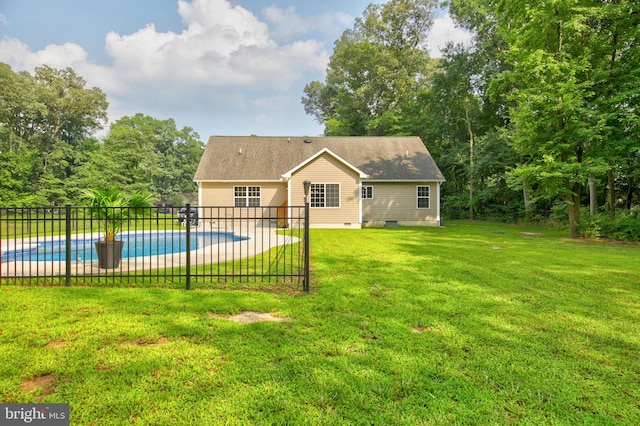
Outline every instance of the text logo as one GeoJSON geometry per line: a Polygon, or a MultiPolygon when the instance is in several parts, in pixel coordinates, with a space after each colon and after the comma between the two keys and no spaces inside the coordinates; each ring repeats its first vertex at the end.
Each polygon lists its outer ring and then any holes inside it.
{"type": "Polygon", "coordinates": [[[0,404],[0,424],[5,425],[26,425],[49,426],[69,426],[69,404],[0,404]]]}

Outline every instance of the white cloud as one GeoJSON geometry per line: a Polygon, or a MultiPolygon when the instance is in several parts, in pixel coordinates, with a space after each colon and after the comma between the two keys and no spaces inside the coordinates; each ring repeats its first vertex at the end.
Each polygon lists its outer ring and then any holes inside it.
{"type": "MultiPolygon", "coordinates": [[[[324,44],[312,39],[281,43],[275,42],[269,27],[246,8],[232,5],[229,0],[178,0],[178,9],[184,28],[181,32],[159,32],[152,23],[130,34],[108,33],[105,38],[105,51],[114,62],[108,66],[99,66],[90,62],[87,52],[79,44],[69,43],[48,46],[40,51],[33,51],[23,42],[10,38],[0,39],[0,61],[10,64],[14,69],[32,72],[35,67],[46,64],[56,68],[71,67],[88,82],[88,86],[99,86],[108,96],[111,120],[140,112],[160,117],[174,117],[194,113],[194,121],[206,119],[209,123],[216,119],[228,124],[232,115],[236,121],[257,122],[267,114],[272,106],[252,100],[258,98],[292,90],[299,91],[301,85],[323,73],[330,56],[324,44]]],[[[303,109],[298,101],[293,101],[288,108],[303,109]]]]}
{"type": "MultiPolygon", "coordinates": [[[[353,18],[343,13],[328,13],[302,18],[293,6],[285,9],[270,6],[262,10],[262,19],[230,0],[176,0],[183,27],[181,31],[159,31],[153,23],[128,34],[110,33],[105,36],[105,51],[112,60],[110,65],[98,65],[92,62],[89,54],[77,43],[53,44],[35,52],[21,40],[6,37],[0,40],[0,62],[8,63],[13,69],[33,72],[34,68],[45,64],[59,69],[71,67],[87,81],[89,87],[97,86],[107,94],[110,105],[109,113],[111,121],[123,116],[141,112],[160,118],[174,117],[177,122],[194,127],[204,137],[211,133],[249,134],[258,132],[279,134],[314,133],[319,129],[304,112],[299,100],[305,83],[315,79],[322,80],[329,57],[327,45],[317,40],[337,37],[346,28],[352,27],[353,18]]],[[[467,43],[471,37],[456,27],[447,15],[435,21],[429,40],[430,53],[436,58],[447,40],[467,43]]]]}
{"type": "Polygon", "coordinates": [[[318,33],[328,35],[336,39],[346,28],[350,28],[353,23],[353,17],[348,14],[342,12],[324,13],[313,17],[313,19],[304,18],[297,13],[295,7],[291,6],[285,9],[279,8],[275,6],[268,6],[263,11],[265,18],[271,25],[271,33],[274,38],[287,40],[295,37],[318,33]]]}
{"type": "Polygon", "coordinates": [[[447,14],[434,20],[433,26],[429,34],[427,42],[429,52],[431,57],[437,58],[442,56],[440,50],[444,48],[449,40],[455,44],[461,43],[467,45],[471,42],[472,38],[470,33],[456,26],[448,13],[447,14]]]}
{"type": "Polygon", "coordinates": [[[169,83],[174,87],[247,87],[265,85],[283,88],[288,87],[306,70],[323,70],[328,60],[328,54],[323,44],[313,40],[299,41],[285,45],[279,45],[270,37],[267,25],[256,18],[251,12],[239,6],[233,6],[226,0],[194,0],[190,3],[180,0],[178,10],[186,27],[180,34],[169,32],[158,32],[153,23],[132,34],[123,36],[112,32],[106,36],[106,50],[114,60],[114,67],[121,76],[136,84],[169,83]]]}
{"type": "Polygon", "coordinates": [[[84,49],[78,45],[73,43],[67,43],[60,45],[47,45],[44,49],[34,52],[30,49],[28,45],[17,39],[8,37],[4,37],[0,42],[0,61],[8,63],[13,67],[19,70],[32,70],[36,67],[45,64],[55,68],[64,68],[86,63],[88,55],[84,49]]]}

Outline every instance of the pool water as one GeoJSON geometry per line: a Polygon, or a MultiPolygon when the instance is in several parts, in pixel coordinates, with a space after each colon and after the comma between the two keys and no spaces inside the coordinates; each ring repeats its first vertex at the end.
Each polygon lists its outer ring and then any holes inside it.
{"type": "MultiPolygon", "coordinates": [[[[144,233],[120,234],[117,239],[124,241],[122,258],[130,258],[181,253],[187,251],[186,240],[186,232],[148,232],[144,233]]],[[[66,240],[33,243],[16,250],[3,251],[1,261],[66,261],[66,240]]],[[[191,238],[189,251],[203,248],[211,245],[246,240],[248,237],[239,237],[232,233],[206,232],[191,232],[191,238]]],[[[89,239],[71,240],[71,261],[97,260],[97,255],[94,244],[101,238],[89,239]]]]}

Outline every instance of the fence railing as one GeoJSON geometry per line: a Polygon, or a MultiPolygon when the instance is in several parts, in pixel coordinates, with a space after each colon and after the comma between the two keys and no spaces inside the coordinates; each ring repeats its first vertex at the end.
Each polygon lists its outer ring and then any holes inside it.
{"type": "Polygon", "coordinates": [[[192,288],[272,288],[276,287],[299,288],[309,292],[308,247],[304,240],[308,233],[308,208],[295,206],[221,207],[187,206],[183,209],[107,207],[80,207],[67,205],[63,207],[39,208],[0,208],[0,283],[50,285],[112,286],[192,288]],[[104,242],[104,234],[117,231],[116,242],[104,242]]]}

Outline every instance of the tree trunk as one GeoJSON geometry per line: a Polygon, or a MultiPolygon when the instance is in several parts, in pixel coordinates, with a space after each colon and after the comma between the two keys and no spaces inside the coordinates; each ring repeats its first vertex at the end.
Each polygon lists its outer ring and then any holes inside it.
{"type": "Polygon", "coordinates": [[[530,220],[531,199],[531,197],[528,189],[525,185],[523,188],[523,194],[525,213],[525,221],[528,223],[530,220]]]}
{"type": "Polygon", "coordinates": [[[635,179],[629,176],[627,179],[628,181],[628,187],[626,201],[626,210],[630,210],[633,204],[633,197],[635,190],[635,179]]]}
{"type": "Polygon", "coordinates": [[[473,195],[473,188],[474,166],[474,138],[470,121],[469,112],[469,100],[467,97],[465,100],[465,114],[467,127],[469,135],[470,153],[470,160],[469,183],[469,216],[470,220],[474,220],[473,195]]]}
{"type": "Polygon", "coordinates": [[[615,181],[613,171],[610,167],[607,171],[608,191],[609,214],[611,219],[615,219],[615,181]]]}
{"type": "Polygon", "coordinates": [[[580,183],[575,183],[570,187],[571,191],[567,193],[565,199],[567,204],[569,220],[570,234],[571,238],[576,238],[579,236],[580,212],[580,183]]]}
{"type": "Polygon", "coordinates": [[[590,174],[588,178],[589,191],[590,199],[589,197],[590,203],[590,215],[594,217],[597,213],[597,186],[596,181],[594,175],[590,174]]]}

